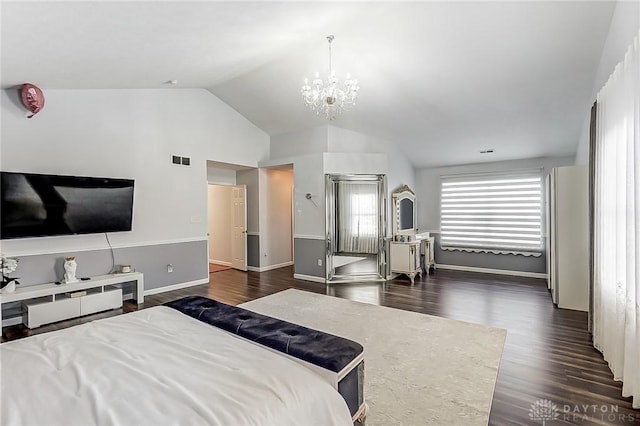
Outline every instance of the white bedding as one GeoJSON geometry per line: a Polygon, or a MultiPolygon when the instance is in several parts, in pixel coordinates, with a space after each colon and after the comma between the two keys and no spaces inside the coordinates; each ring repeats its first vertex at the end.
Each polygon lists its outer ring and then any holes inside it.
{"type": "Polygon", "coordinates": [[[352,425],[348,408],[340,394],[326,381],[306,368],[286,358],[166,307],[154,307],[136,312],[101,320],[0,345],[1,421],[2,425],[126,425],[283,425],[287,424],[352,425]]]}

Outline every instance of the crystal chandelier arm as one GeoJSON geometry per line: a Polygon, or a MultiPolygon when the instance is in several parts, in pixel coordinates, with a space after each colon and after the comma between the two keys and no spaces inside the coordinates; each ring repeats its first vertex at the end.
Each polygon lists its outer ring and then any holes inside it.
{"type": "Polygon", "coordinates": [[[331,46],[334,39],[334,36],[332,35],[328,35],[327,38],[329,45],[329,75],[328,73],[330,80],[333,76],[332,67],[332,55],[331,46]]]}

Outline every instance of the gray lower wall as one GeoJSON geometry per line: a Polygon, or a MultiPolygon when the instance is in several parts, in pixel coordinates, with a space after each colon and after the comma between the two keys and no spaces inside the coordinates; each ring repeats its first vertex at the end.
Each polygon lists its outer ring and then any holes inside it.
{"type": "MultiPolygon", "coordinates": [[[[188,242],[120,248],[114,249],[114,255],[115,265],[130,264],[135,270],[144,274],[145,290],[156,289],[161,287],[204,279],[208,279],[207,240],[188,242]],[[173,264],[173,273],[167,273],[167,264],[173,264]]],[[[78,277],[103,275],[111,272],[112,266],[111,254],[109,249],[28,256],[19,256],[19,267],[12,275],[20,278],[20,286],[27,286],[53,282],[60,280],[63,275],[63,265],[65,256],[75,256],[78,265],[77,272],[78,277]]]]}
{"type": "Polygon", "coordinates": [[[249,267],[253,267],[260,268],[260,239],[258,235],[247,235],[247,264],[249,267]]]}
{"type": "Polygon", "coordinates": [[[471,252],[442,250],[440,242],[440,233],[431,232],[435,239],[435,250],[434,255],[436,264],[463,266],[503,270],[527,272],[540,273],[546,273],[546,253],[543,251],[540,257],[506,254],[480,253],[471,252]]]}
{"type": "Polygon", "coordinates": [[[116,264],[126,263],[132,265],[136,270],[145,274],[145,290],[156,289],[165,286],[201,280],[208,279],[207,241],[199,241],[128,248],[119,249],[116,253],[116,264]],[[167,264],[173,264],[173,273],[167,273],[167,264]]]}
{"type": "Polygon", "coordinates": [[[325,242],[324,240],[315,239],[295,238],[294,241],[294,257],[295,261],[294,268],[296,274],[300,274],[312,276],[316,276],[322,278],[326,278],[326,270],[325,263],[326,259],[325,242]],[[322,266],[317,266],[318,259],[322,259],[322,266]]]}

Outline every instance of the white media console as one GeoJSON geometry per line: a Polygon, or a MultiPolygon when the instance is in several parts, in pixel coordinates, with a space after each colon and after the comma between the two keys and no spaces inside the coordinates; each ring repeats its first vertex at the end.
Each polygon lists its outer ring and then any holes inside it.
{"type": "Polygon", "coordinates": [[[120,284],[131,282],[135,282],[134,295],[137,304],[142,304],[144,300],[144,285],[143,274],[138,272],[120,273],[92,277],[87,280],[82,280],[75,283],[63,284],[50,283],[23,287],[18,287],[15,292],[0,294],[0,304],[4,312],[4,304],[12,302],[23,302],[23,312],[22,321],[28,328],[34,328],[46,324],[107,310],[121,307],[123,293],[120,284]],[[86,291],[86,294],[78,297],[69,297],[68,294],[74,293],[86,291]]]}

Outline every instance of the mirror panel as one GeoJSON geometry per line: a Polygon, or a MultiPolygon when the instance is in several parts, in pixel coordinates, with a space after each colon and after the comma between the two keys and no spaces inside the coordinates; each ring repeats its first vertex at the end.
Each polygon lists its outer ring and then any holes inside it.
{"type": "Polygon", "coordinates": [[[386,175],[338,175],[326,174],[325,179],[327,217],[326,226],[327,232],[326,275],[328,283],[359,281],[384,281],[386,277],[385,243],[387,206],[386,175]]]}
{"type": "Polygon", "coordinates": [[[414,226],[414,216],[413,212],[414,208],[414,201],[408,198],[404,198],[399,201],[399,225],[398,227],[399,231],[413,230],[414,226]]]}
{"type": "Polygon", "coordinates": [[[392,195],[393,203],[393,212],[392,216],[393,224],[393,236],[396,240],[398,236],[415,235],[416,229],[416,200],[415,193],[407,185],[403,185],[394,191],[392,195]]]}

